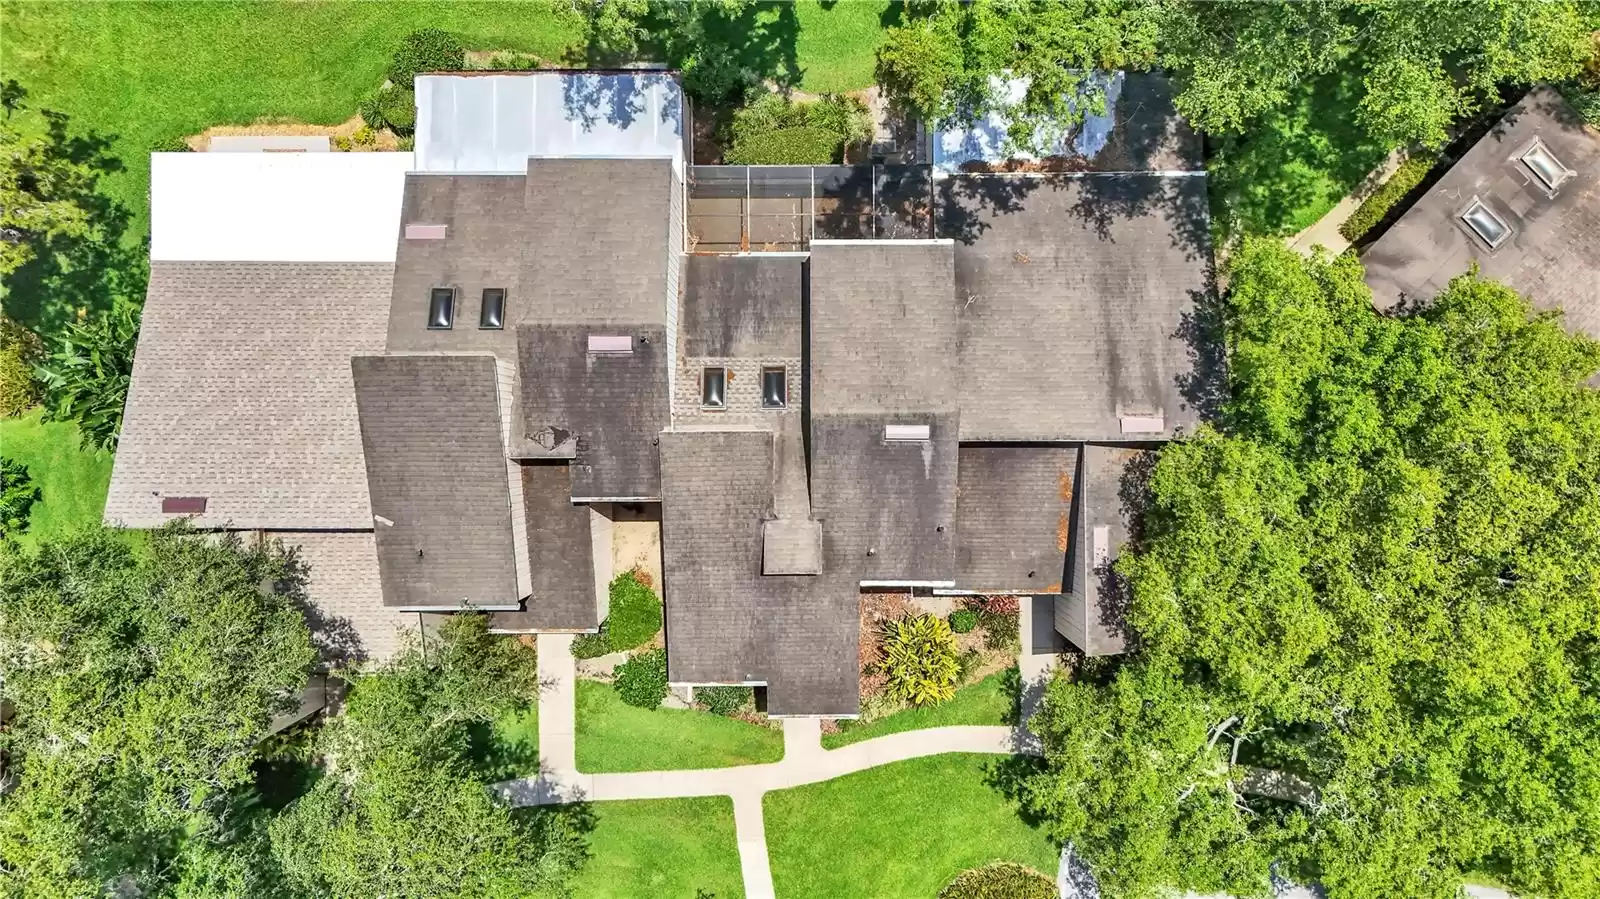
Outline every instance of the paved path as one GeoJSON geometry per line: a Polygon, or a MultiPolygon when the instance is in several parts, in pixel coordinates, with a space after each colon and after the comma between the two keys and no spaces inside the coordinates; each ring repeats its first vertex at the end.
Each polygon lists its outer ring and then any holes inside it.
{"type": "Polygon", "coordinates": [[[1287,239],[1288,246],[1309,257],[1317,246],[1322,246],[1335,256],[1350,247],[1350,242],[1339,232],[1339,228],[1370,194],[1392,175],[1406,157],[1405,151],[1397,149],[1393,151],[1381,166],[1367,176],[1357,188],[1320,219],[1298,234],[1287,239]]]}

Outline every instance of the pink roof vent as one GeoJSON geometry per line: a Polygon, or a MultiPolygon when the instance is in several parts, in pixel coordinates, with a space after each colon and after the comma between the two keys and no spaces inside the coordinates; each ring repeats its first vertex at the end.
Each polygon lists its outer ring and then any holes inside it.
{"type": "Polygon", "coordinates": [[[448,226],[443,224],[406,224],[404,235],[407,240],[438,240],[447,238],[448,226]]]}
{"type": "Polygon", "coordinates": [[[631,355],[633,351],[633,338],[628,335],[589,335],[588,340],[588,353],[596,355],[631,355]]]}
{"type": "Polygon", "coordinates": [[[161,511],[165,514],[200,514],[206,512],[207,502],[207,497],[186,497],[168,496],[162,498],[161,511]]]}

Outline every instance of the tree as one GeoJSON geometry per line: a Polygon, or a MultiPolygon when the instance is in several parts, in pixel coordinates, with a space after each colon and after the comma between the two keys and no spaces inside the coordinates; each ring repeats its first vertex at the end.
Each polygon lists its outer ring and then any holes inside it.
{"type": "Polygon", "coordinates": [[[0,552],[0,695],[17,710],[3,738],[18,786],[0,805],[0,867],[28,885],[27,895],[102,895],[107,883],[120,882],[146,895],[169,895],[250,845],[239,800],[248,792],[254,748],[274,715],[294,707],[316,655],[297,603],[299,582],[283,549],[275,544],[246,545],[236,537],[210,539],[174,526],[153,532],[138,553],[112,531],[96,530],[42,540],[33,551],[0,552]]]}
{"type": "Polygon", "coordinates": [[[1085,796],[1064,787],[1077,772],[1069,755],[1154,741],[1194,747],[1202,729],[1236,718],[1218,745],[1240,737],[1239,765],[1293,774],[1316,787],[1304,805],[1250,796],[1204,821],[1211,848],[1190,840],[1168,851],[1199,851],[1211,868],[1132,866],[1201,890],[1221,885],[1209,875],[1238,870],[1237,857],[1278,859],[1284,874],[1348,895],[1454,896],[1465,870],[1486,870],[1521,893],[1560,897],[1593,896],[1600,871],[1600,543],[1600,397],[1584,383],[1600,368],[1600,348],[1499,284],[1464,275],[1430,303],[1401,315],[1376,316],[1357,261],[1305,260],[1271,241],[1248,241],[1232,261],[1225,315],[1231,398],[1220,425],[1164,449],[1151,477],[1141,541],[1118,560],[1133,590],[1129,617],[1141,647],[1109,686],[1052,686],[1043,733],[1052,768],[1035,790],[1061,832],[1082,831],[1089,861],[1113,866],[1111,895],[1147,895],[1154,880],[1121,882],[1138,841],[1107,838],[1113,827],[1174,831],[1175,811],[1147,802],[1195,774],[1161,767],[1168,755],[1111,766],[1085,796]],[[1098,712],[1096,703],[1114,703],[1125,678],[1161,720],[1098,712]],[[1156,766],[1141,782],[1139,765],[1156,766]]]}
{"type": "Polygon", "coordinates": [[[22,532],[27,528],[30,509],[40,496],[40,490],[34,485],[26,465],[11,459],[0,457],[0,538],[22,532]]]}
{"type": "Polygon", "coordinates": [[[793,27],[794,10],[782,4],[775,9],[749,0],[604,0],[583,5],[586,22],[586,44],[582,62],[592,65],[613,66],[649,54],[681,72],[684,91],[697,102],[709,105],[736,103],[765,79],[785,89],[798,83],[800,74],[791,43],[773,36],[793,27]]]}
{"type": "Polygon", "coordinates": [[[1096,72],[1127,68],[1144,68],[1155,60],[1159,21],[1151,4],[1113,0],[977,0],[970,2],[939,1],[913,4],[907,23],[889,29],[878,55],[877,79],[897,103],[928,123],[977,121],[994,112],[1004,115],[1012,148],[1047,154],[1090,112],[1104,113],[1104,87],[1096,72]],[[994,82],[1021,78],[1027,85],[1021,101],[1014,104],[994,82]]]}
{"type": "Polygon", "coordinates": [[[441,626],[438,640],[414,641],[382,668],[355,678],[343,714],[329,723],[319,742],[327,773],[308,793],[295,801],[270,826],[273,850],[290,884],[304,894],[335,897],[398,896],[504,897],[558,893],[585,857],[582,810],[551,810],[529,816],[508,809],[487,792],[471,768],[469,726],[490,722],[538,690],[533,652],[513,639],[490,635],[483,615],[457,615],[441,626]]]}
{"type": "Polygon", "coordinates": [[[4,96],[5,115],[0,121],[0,276],[9,276],[38,253],[48,251],[48,245],[59,240],[81,241],[95,236],[94,205],[87,200],[94,196],[99,173],[82,159],[68,136],[66,116],[45,112],[47,126],[43,132],[25,132],[13,115],[26,108],[26,90],[10,79],[0,89],[4,96]]]}
{"type": "Polygon", "coordinates": [[[101,316],[82,319],[69,325],[57,342],[57,349],[35,370],[44,392],[47,419],[55,421],[74,421],[80,429],[82,442],[86,448],[113,449],[117,443],[132,370],[138,332],[138,309],[124,302],[101,316]]]}

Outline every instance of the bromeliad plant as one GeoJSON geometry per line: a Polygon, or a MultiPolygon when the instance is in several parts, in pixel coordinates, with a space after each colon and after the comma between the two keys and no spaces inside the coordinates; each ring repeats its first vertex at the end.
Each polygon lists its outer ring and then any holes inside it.
{"type": "Polygon", "coordinates": [[[948,623],[940,617],[924,615],[889,623],[885,628],[884,657],[879,669],[888,676],[888,694],[895,698],[919,706],[935,704],[948,700],[953,696],[960,673],[960,667],[956,642],[948,623]]]}

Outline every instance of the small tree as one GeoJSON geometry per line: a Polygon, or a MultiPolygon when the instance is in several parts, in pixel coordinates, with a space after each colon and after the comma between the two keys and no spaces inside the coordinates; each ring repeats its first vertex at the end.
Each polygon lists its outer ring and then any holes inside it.
{"type": "Polygon", "coordinates": [[[956,642],[947,622],[940,618],[927,614],[891,623],[886,627],[883,659],[879,668],[889,677],[888,692],[892,697],[920,706],[946,701],[953,696],[960,671],[958,652],[956,642]]]}

